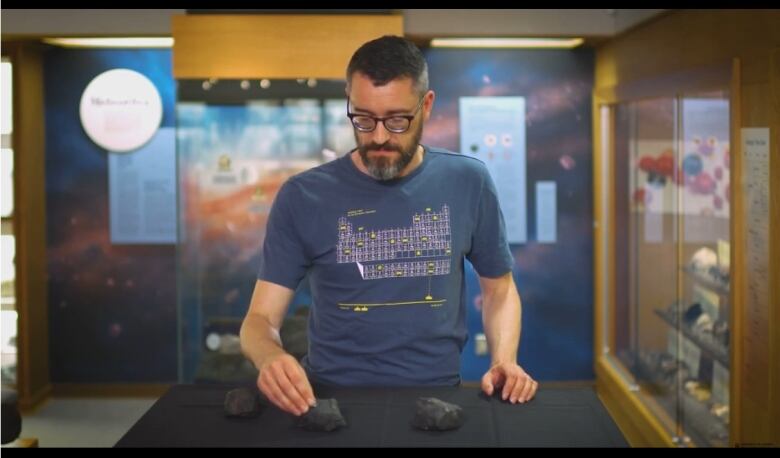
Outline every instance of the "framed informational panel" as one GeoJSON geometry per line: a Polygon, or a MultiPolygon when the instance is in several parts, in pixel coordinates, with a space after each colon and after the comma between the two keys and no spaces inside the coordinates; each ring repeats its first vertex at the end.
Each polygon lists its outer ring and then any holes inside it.
{"type": "Polygon", "coordinates": [[[485,163],[492,178],[496,185],[499,199],[506,223],[508,242],[514,244],[523,243],[527,241],[526,202],[526,107],[525,97],[461,97],[459,101],[460,143],[460,151],[485,163]]]}

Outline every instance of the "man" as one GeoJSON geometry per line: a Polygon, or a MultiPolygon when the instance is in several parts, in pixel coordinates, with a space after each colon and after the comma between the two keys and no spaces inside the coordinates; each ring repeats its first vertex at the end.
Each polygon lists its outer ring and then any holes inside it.
{"type": "Polygon", "coordinates": [[[469,259],[481,278],[483,321],[491,354],[491,367],[482,379],[482,389],[489,395],[500,388],[502,398],[514,403],[533,399],[538,385],[516,362],[522,306],[511,273],[513,262],[494,185],[484,165],[478,160],[420,144],[424,122],[429,119],[435,96],[428,88],[427,64],[418,48],[404,38],[387,36],[366,43],[354,53],[347,70],[347,114],[354,127],[357,149],[342,157],[293,177],[280,188],[269,217],[258,279],[241,331],[242,350],[259,370],[258,387],[278,408],[302,416],[316,401],[309,381],[338,386],[451,386],[460,383],[460,353],[466,341],[464,259],[469,259]],[[308,355],[299,362],[283,350],[278,332],[297,285],[308,271],[313,302],[310,311],[308,355]]]}

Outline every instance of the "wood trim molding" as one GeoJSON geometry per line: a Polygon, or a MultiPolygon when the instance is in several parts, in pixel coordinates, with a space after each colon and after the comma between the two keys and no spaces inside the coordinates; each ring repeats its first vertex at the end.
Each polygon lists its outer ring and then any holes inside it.
{"type": "Polygon", "coordinates": [[[223,78],[278,78],[282,79],[313,78],[344,79],[346,67],[354,51],[365,42],[383,35],[403,35],[403,16],[399,14],[389,15],[318,15],[314,14],[216,15],[175,15],[172,22],[173,48],[173,72],[176,79],[223,78]]]}
{"type": "Polygon", "coordinates": [[[51,396],[52,390],[51,384],[46,384],[46,385],[27,395],[19,398],[19,408],[22,413],[26,414],[30,412],[33,412],[39,408],[51,396]]]}
{"type": "Polygon", "coordinates": [[[611,365],[606,357],[599,357],[596,362],[597,388],[597,394],[627,440],[632,447],[672,447],[677,446],[671,440],[671,436],[666,430],[658,419],[641,401],[635,392],[630,391],[618,372],[611,365]]]}
{"type": "Polygon", "coordinates": [[[49,358],[47,262],[46,253],[46,219],[45,182],[45,129],[43,82],[43,63],[41,47],[36,42],[3,42],[4,51],[12,59],[14,84],[13,105],[14,129],[12,141],[14,153],[14,212],[13,221],[16,240],[16,309],[18,314],[17,361],[17,388],[20,406],[30,407],[40,403],[49,391],[49,358]]]}
{"type": "MultiPolygon", "coordinates": [[[[744,350],[744,308],[743,304],[744,290],[744,278],[745,265],[742,250],[738,248],[744,244],[745,236],[744,218],[743,165],[742,154],[733,154],[730,162],[731,204],[730,227],[732,246],[730,253],[731,277],[729,301],[731,305],[729,312],[730,334],[729,349],[730,378],[729,395],[729,440],[730,446],[742,442],[742,398],[743,380],[741,368],[743,359],[741,354],[744,350]]],[[[735,58],[732,64],[733,76],[730,87],[730,142],[733,151],[741,151],[741,85],[740,62],[735,58]]]]}
{"type": "Polygon", "coordinates": [[[603,220],[604,212],[602,201],[604,197],[602,191],[602,172],[603,164],[602,145],[600,133],[601,129],[600,108],[603,102],[594,92],[592,96],[592,119],[593,157],[592,184],[594,220],[593,243],[594,295],[593,299],[594,339],[593,344],[594,366],[594,373],[598,358],[602,352],[602,343],[609,334],[603,325],[604,314],[603,305],[606,292],[603,287],[606,272],[605,265],[607,261],[602,255],[603,251],[603,241],[604,233],[607,229],[603,220]]]}
{"type": "Polygon", "coordinates": [[[771,407],[770,417],[772,424],[770,441],[775,446],[780,447],[780,329],[778,325],[780,321],[780,239],[776,234],[780,233],[780,60],[780,45],[771,51],[770,87],[773,95],[772,106],[769,117],[771,126],[770,135],[770,227],[769,233],[776,236],[770,239],[769,269],[770,295],[769,301],[771,309],[769,313],[770,321],[774,326],[770,326],[770,394],[769,403],[771,407]]]}
{"type": "Polygon", "coordinates": [[[712,65],[649,77],[623,83],[616,86],[597,87],[594,92],[605,103],[616,103],[626,101],[657,97],[670,97],[689,92],[701,92],[726,88],[730,87],[733,67],[731,60],[712,65]]]}

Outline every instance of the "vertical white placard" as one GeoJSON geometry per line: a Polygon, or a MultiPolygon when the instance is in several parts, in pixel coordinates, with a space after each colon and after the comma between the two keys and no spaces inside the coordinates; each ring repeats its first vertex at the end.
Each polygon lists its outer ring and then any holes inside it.
{"type": "Polygon", "coordinates": [[[537,241],[541,243],[555,243],[557,240],[557,186],[555,182],[551,181],[541,181],[536,183],[536,229],[537,241]]]}

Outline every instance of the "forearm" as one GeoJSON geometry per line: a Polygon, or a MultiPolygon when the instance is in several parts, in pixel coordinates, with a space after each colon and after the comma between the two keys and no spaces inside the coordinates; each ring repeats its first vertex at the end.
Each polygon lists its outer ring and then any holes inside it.
{"type": "Polygon", "coordinates": [[[240,333],[241,348],[244,355],[259,369],[267,358],[280,352],[284,352],[278,329],[275,328],[266,318],[259,314],[248,314],[243,321],[240,333]]]}
{"type": "Polygon", "coordinates": [[[510,272],[508,279],[485,279],[481,280],[483,298],[482,305],[483,325],[488,342],[491,356],[491,365],[503,362],[516,362],[521,329],[521,301],[510,272]]]}

